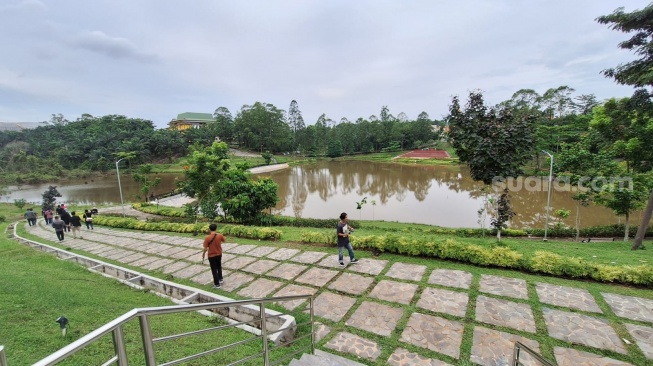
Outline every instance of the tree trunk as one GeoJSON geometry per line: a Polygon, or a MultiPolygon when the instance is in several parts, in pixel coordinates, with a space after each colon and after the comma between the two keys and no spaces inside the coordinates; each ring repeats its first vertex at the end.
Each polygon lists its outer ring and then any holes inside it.
{"type": "Polygon", "coordinates": [[[497,241],[499,241],[500,243],[501,239],[501,229],[498,229],[497,232],[497,241]]]}
{"type": "Polygon", "coordinates": [[[629,235],[629,215],[630,214],[626,213],[625,218],[625,226],[624,241],[628,241],[629,235]]]}
{"type": "Polygon", "coordinates": [[[639,248],[642,244],[642,242],[646,234],[647,228],[652,215],[653,209],[653,190],[652,190],[645,210],[642,219],[641,223],[639,227],[631,250],[635,250],[639,248]]]}
{"type": "Polygon", "coordinates": [[[576,235],[576,239],[574,240],[578,242],[580,237],[580,232],[579,228],[580,224],[580,201],[578,201],[577,204],[577,209],[575,223],[576,235]]]}

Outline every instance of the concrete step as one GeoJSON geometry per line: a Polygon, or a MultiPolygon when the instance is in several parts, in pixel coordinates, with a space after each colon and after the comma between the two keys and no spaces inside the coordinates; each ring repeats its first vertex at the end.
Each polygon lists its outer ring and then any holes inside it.
{"type": "Polygon", "coordinates": [[[351,360],[343,357],[332,354],[316,349],[314,355],[307,354],[303,354],[299,360],[292,360],[289,366],[365,366],[365,365],[351,360]]]}

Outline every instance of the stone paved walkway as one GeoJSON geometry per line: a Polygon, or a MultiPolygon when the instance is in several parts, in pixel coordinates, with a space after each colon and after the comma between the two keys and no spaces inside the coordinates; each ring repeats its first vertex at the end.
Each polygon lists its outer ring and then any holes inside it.
{"type": "MultiPolygon", "coordinates": [[[[224,285],[219,292],[249,297],[280,296],[298,294],[315,294],[314,311],[319,323],[316,328],[320,346],[369,364],[397,366],[475,364],[487,366],[503,366],[509,363],[515,342],[519,341],[538,352],[542,351],[540,341],[547,340],[544,355],[561,366],[594,365],[604,366],[627,365],[633,354],[645,357],[653,366],[653,300],[605,292],[593,295],[578,281],[578,288],[548,284],[545,278],[531,283],[521,279],[492,275],[474,275],[468,272],[362,257],[360,263],[341,268],[337,265],[336,250],[329,252],[280,248],[263,245],[224,244],[224,285]],[[395,339],[396,348],[384,349],[381,343],[386,338],[395,339]],[[614,314],[608,320],[605,309],[610,311],[614,314]],[[540,304],[536,309],[531,306],[534,300],[540,304]],[[464,339],[471,339],[471,346],[465,344],[464,339]]],[[[188,279],[209,290],[212,279],[208,265],[200,265],[202,239],[141,232],[118,231],[96,226],[94,231],[82,230],[83,239],[66,238],[61,245],[146,270],[155,270],[176,278],[188,279]]],[[[51,241],[56,241],[55,233],[41,223],[35,227],[25,227],[30,233],[51,241]]],[[[307,301],[297,301],[278,304],[289,310],[306,311],[307,301]]],[[[537,365],[526,357],[524,365],[537,365]]]]}

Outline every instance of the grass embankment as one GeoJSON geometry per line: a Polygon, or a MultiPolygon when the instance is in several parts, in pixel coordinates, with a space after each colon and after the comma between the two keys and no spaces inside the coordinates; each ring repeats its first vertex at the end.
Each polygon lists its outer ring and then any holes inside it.
{"type": "MultiPolygon", "coordinates": [[[[22,245],[3,236],[0,240],[0,277],[2,281],[0,288],[0,344],[5,345],[9,365],[30,365],[95,329],[134,308],[172,305],[172,302],[148,292],[130,288],[116,281],[88,271],[77,264],[61,261],[55,257],[22,245]],[[64,338],[58,324],[54,321],[64,314],[70,321],[70,330],[64,338]]],[[[158,363],[168,361],[252,337],[253,335],[237,329],[232,329],[187,338],[155,346],[158,363]]],[[[218,318],[209,318],[196,313],[186,313],[177,315],[157,316],[151,318],[152,333],[156,337],[185,332],[223,324],[218,318]]],[[[76,365],[97,365],[109,359],[113,354],[111,335],[107,335],[98,342],[79,352],[61,364],[76,365]]],[[[262,348],[259,340],[187,364],[197,365],[210,364],[227,364],[259,352],[262,348]]],[[[132,364],[144,364],[138,321],[132,319],[125,327],[128,356],[132,364]]],[[[23,211],[8,205],[0,205],[0,212],[10,221],[20,218],[23,211]]],[[[255,366],[263,363],[260,357],[244,364],[255,366]]],[[[4,231],[8,223],[1,223],[0,230],[4,231]]],[[[274,357],[282,357],[278,352],[274,357]]]]}

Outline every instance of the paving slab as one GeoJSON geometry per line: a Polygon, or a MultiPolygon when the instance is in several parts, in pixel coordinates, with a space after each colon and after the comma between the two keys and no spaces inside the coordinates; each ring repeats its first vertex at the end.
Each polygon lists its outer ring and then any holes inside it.
{"type": "Polygon", "coordinates": [[[536,329],[535,323],[532,311],[528,304],[518,303],[512,301],[487,297],[480,294],[477,299],[476,310],[476,319],[482,322],[511,328],[528,332],[535,333],[536,329]]]}
{"type": "MultiPolygon", "coordinates": [[[[540,354],[539,342],[521,336],[481,327],[475,327],[473,335],[473,343],[470,360],[482,366],[500,366],[509,365],[512,359],[515,342],[518,341],[540,354]]],[[[525,351],[520,354],[521,364],[525,366],[540,366],[535,359],[529,356],[525,351]]]]}
{"type": "Polygon", "coordinates": [[[479,291],[496,295],[516,298],[521,299],[528,299],[527,285],[525,280],[500,276],[486,275],[481,275],[481,278],[479,291]]]}
{"type": "Polygon", "coordinates": [[[374,361],[381,355],[381,347],[375,342],[347,332],[340,332],[332,339],[325,344],[326,348],[332,349],[340,352],[352,354],[358,357],[374,361]]]}
{"type": "Polygon", "coordinates": [[[544,319],[550,336],[565,341],[602,349],[605,349],[624,354],[628,353],[620,338],[616,333],[607,320],[576,313],[567,312],[548,308],[542,308],[544,319]]]}
{"type": "Polygon", "coordinates": [[[267,255],[268,258],[277,260],[284,261],[289,259],[301,251],[297,249],[283,248],[275,251],[267,255]]]}
{"type": "Polygon", "coordinates": [[[400,263],[394,263],[387,273],[385,275],[389,277],[406,280],[415,281],[421,281],[427,267],[424,265],[420,265],[400,263]]]}
{"type": "Polygon", "coordinates": [[[120,259],[131,255],[135,253],[137,253],[133,251],[124,249],[118,249],[115,251],[109,252],[102,255],[103,257],[118,261],[120,259]]]}
{"type": "Polygon", "coordinates": [[[241,244],[228,250],[222,250],[229,253],[238,254],[244,254],[256,248],[258,246],[254,245],[241,244]]]}
{"type": "Polygon", "coordinates": [[[395,328],[397,323],[403,315],[403,308],[397,308],[374,302],[364,301],[356,310],[345,324],[349,326],[364,330],[383,336],[389,336],[395,328]]]}
{"type": "Polygon", "coordinates": [[[615,313],[617,316],[625,318],[653,323],[653,300],[645,299],[636,297],[606,293],[602,293],[605,300],[615,313]]]}
{"type": "Polygon", "coordinates": [[[255,280],[246,287],[237,292],[242,296],[253,298],[265,297],[279,288],[284,284],[281,282],[275,281],[263,278],[260,278],[255,280]]]}
{"type": "Polygon", "coordinates": [[[248,252],[247,251],[247,255],[258,257],[261,257],[266,256],[279,248],[275,247],[263,246],[260,246],[248,252]]]}
{"type": "MultiPolygon", "coordinates": [[[[201,285],[212,284],[213,282],[213,277],[211,272],[210,269],[208,271],[202,272],[194,277],[190,278],[190,280],[201,285]]],[[[225,271],[223,269],[223,278],[226,277],[225,271]]]]}
{"type": "Polygon", "coordinates": [[[554,354],[558,365],[563,366],[569,365],[572,366],[634,366],[634,365],[603,356],[587,352],[559,347],[554,347],[554,354]]]}
{"type": "Polygon", "coordinates": [[[446,319],[439,317],[417,313],[413,313],[410,318],[401,336],[400,341],[434,351],[456,358],[459,358],[464,326],[459,322],[446,319]]]}
{"type": "Polygon", "coordinates": [[[390,357],[387,362],[388,365],[395,366],[452,366],[452,365],[436,359],[432,359],[421,356],[418,354],[410,352],[408,350],[401,348],[397,348],[390,357]]]}
{"type": "Polygon", "coordinates": [[[308,268],[308,266],[288,263],[283,263],[277,267],[266,274],[268,276],[280,278],[290,280],[296,277],[308,268]]]}
{"type": "Polygon", "coordinates": [[[374,288],[368,296],[382,300],[404,304],[410,304],[418,287],[416,284],[405,283],[387,280],[381,280],[374,288]]]}
{"type": "Polygon", "coordinates": [[[340,272],[321,268],[313,267],[308,270],[294,280],[296,282],[308,284],[320,287],[324,286],[328,282],[340,272]]]}
{"type": "Polygon", "coordinates": [[[177,259],[188,259],[192,261],[202,262],[201,261],[201,255],[202,251],[194,249],[187,248],[181,247],[184,249],[183,250],[168,256],[177,259]]]}
{"type": "Polygon", "coordinates": [[[254,280],[254,277],[248,274],[243,273],[239,272],[231,272],[223,270],[223,276],[224,282],[222,285],[222,289],[226,291],[232,291],[244,285],[245,285],[254,280]]]}
{"type": "Polygon", "coordinates": [[[157,270],[174,262],[172,259],[164,258],[160,258],[156,260],[145,264],[141,266],[143,268],[149,270],[157,270]]]}
{"type": "Polygon", "coordinates": [[[149,257],[151,256],[145,253],[139,253],[137,252],[120,259],[119,262],[129,264],[131,264],[131,262],[134,262],[143,258],[149,257]]]}
{"type": "Polygon", "coordinates": [[[291,261],[296,262],[307,264],[312,264],[316,263],[329,254],[323,252],[305,251],[295,256],[290,259],[291,261]]]}
{"type": "Polygon", "coordinates": [[[653,359],[653,328],[647,326],[631,324],[625,324],[626,327],[631,336],[634,338],[637,344],[641,350],[648,359],[653,359]]]}
{"type": "Polygon", "coordinates": [[[315,341],[317,342],[321,341],[324,337],[328,335],[331,330],[331,327],[319,322],[315,322],[314,324],[315,336],[315,341]]]}
{"type": "MultiPolygon", "coordinates": [[[[234,243],[222,243],[221,247],[222,247],[223,252],[228,252],[232,249],[238,246],[238,244],[234,243]]],[[[203,240],[202,243],[201,242],[200,246],[203,246],[203,240]]]]}
{"type": "Polygon", "coordinates": [[[337,322],[341,320],[345,314],[349,311],[356,301],[354,298],[349,297],[325,291],[315,298],[314,313],[317,316],[337,322]]]}
{"type": "Polygon", "coordinates": [[[352,273],[342,273],[337,279],[328,286],[328,288],[342,292],[355,295],[359,295],[366,291],[369,287],[374,281],[374,278],[360,275],[352,273]]]}
{"type": "Polygon", "coordinates": [[[177,271],[187,267],[191,264],[188,263],[183,261],[178,261],[173,263],[172,263],[162,268],[161,270],[163,273],[170,274],[177,271]]]}
{"type": "Polygon", "coordinates": [[[241,270],[247,272],[254,273],[260,275],[270,270],[280,264],[280,262],[272,260],[262,259],[254,262],[242,268],[241,270]]]}
{"type": "MultiPolygon", "coordinates": [[[[314,295],[317,291],[317,289],[309,287],[296,285],[294,284],[290,284],[283,288],[273,295],[275,297],[285,296],[302,295],[314,295]]],[[[300,300],[293,300],[281,302],[275,302],[279,305],[289,310],[293,310],[304,303],[308,300],[298,299],[300,300]]]]}
{"type": "Polygon", "coordinates": [[[422,293],[416,305],[416,306],[430,311],[448,314],[461,317],[465,316],[467,309],[469,298],[468,294],[464,292],[455,291],[426,287],[422,293]]]}
{"type": "Polygon", "coordinates": [[[240,256],[230,260],[225,263],[223,263],[223,267],[225,268],[232,269],[240,269],[244,267],[257,260],[258,259],[254,257],[240,256]]]}
{"type": "Polygon", "coordinates": [[[348,265],[347,269],[355,272],[368,274],[373,275],[377,275],[381,273],[389,261],[385,260],[381,260],[366,258],[363,259],[360,259],[357,263],[348,265]]]}
{"type": "Polygon", "coordinates": [[[441,269],[435,269],[429,277],[428,282],[430,284],[435,284],[443,286],[459,288],[468,289],[470,288],[473,277],[471,273],[464,271],[459,270],[441,269]]]}
{"type": "Polygon", "coordinates": [[[160,259],[161,258],[151,255],[147,255],[147,253],[144,257],[131,263],[130,264],[134,266],[142,267],[148,264],[160,259]]]}
{"type": "Polygon", "coordinates": [[[211,268],[206,265],[192,264],[191,265],[173,273],[172,272],[173,277],[182,278],[190,278],[202,272],[204,272],[208,271],[210,275],[210,269],[211,268]]]}
{"type": "Polygon", "coordinates": [[[541,283],[536,283],[536,290],[540,301],[543,303],[590,312],[602,313],[602,310],[600,309],[592,295],[587,290],[563,286],[541,283]]]}
{"type": "Polygon", "coordinates": [[[332,269],[342,270],[346,268],[350,265],[345,261],[346,266],[344,267],[340,265],[338,259],[337,255],[328,255],[323,258],[323,259],[316,263],[316,264],[320,266],[325,267],[332,269]]]}

